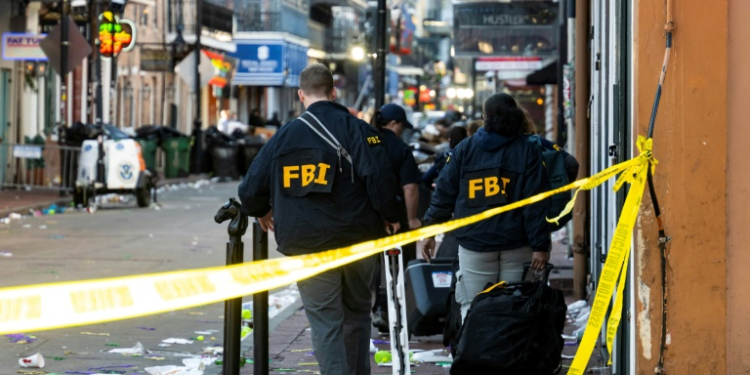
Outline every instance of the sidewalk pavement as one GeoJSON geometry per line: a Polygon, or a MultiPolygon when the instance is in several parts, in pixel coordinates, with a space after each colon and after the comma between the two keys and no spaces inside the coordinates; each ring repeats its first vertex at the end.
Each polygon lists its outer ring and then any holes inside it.
{"type": "MultiPolygon", "coordinates": [[[[27,214],[31,210],[40,210],[48,207],[54,204],[64,207],[68,207],[71,203],[73,198],[71,193],[61,196],[58,190],[33,189],[28,190],[22,189],[9,189],[7,190],[0,190],[0,218],[4,218],[11,213],[27,214]]],[[[156,186],[161,187],[167,185],[195,182],[204,179],[208,177],[204,175],[200,175],[183,178],[166,179],[160,178],[156,186]]]]}
{"type": "MultiPolygon", "coordinates": [[[[303,309],[297,308],[287,314],[288,318],[275,328],[271,328],[269,339],[270,374],[320,374],[312,347],[310,327],[303,309]]],[[[431,336],[429,337],[413,337],[410,343],[410,350],[418,349],[429,350],[443,349],[442,342],[442,336],[431,336]]],[[[422,375],[442,375],[449,374],[450,367],[432,363],[422,363],[411,366],[412,373],[422,375]]],[[[605,361],[600,354],[601,348],[597,345],[589,362],[587,373],[608,374],[607,369],[603,369],[605,361]]],[[[389,337],[378,335],[377,329],[373,329],[373,340],[383,340],[376,344],[379,350],[390,351],[389,337]]],[[[392,367],[378,366],[371,354],[371,375],[392,374],[392,367]]],[[[563,351],[563,356],[574,356],[579,345],[566,344],[563,351]]],[[[243,343],[242,351],[245,358],[253,359],[253,351],[251,347],[243,343]]],[[[241,375],[253,374],[253,364],[249,361],[240,371],[241,375]]],[[[220,374],[221,370],[220,366],[210,366],[205,375],[220,374]]],[[[573,359],[563,359],[563,368],[560,374],[566,374],[573,359]]],[[[576,327],[571,324],[566,324],[565,334],[570,335],[576,327]]],[[[567,303],[575,302],[569,296],[567,303]]]]}

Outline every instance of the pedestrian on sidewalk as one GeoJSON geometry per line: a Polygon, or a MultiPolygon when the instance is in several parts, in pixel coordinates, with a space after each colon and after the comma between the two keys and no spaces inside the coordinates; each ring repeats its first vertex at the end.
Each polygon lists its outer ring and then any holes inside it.
{"type": "MultiPolygon", "coordinates": [[[[525,138],[526,125],[523,113],[509,94],[500,93],[492,95],[485,103],[483,116],[486,124],[473,136],[457,145],[436,183],[436,188],[425,217],[427,225],[468,217],[490,209],[519,201],[550,189],[550,184],[541,151],[525,138]]],[[[495,284],[500,280],[509,281],[520,281],[523,271],[523,263],[531,261],[533,270],[543,271],[549,259],[550,243],[550,231],[545,218],[549,210],[549,200],[542,201],[498,215],[480,222],[455,230],[459,245],[459,265],[461,274],[456,285],[455,299],[461,306],[461,315],[464,320],[474,298],[488,283],[495,284]]],[[[434,256],[435,241],[431,238],[425,240],[423,253],[426,258],[434,256]]]]}
{"type": "MultiPolygon", "coordinates": [[[[321,64],[313,64],[304,69],[300,76],[299,97],[307,111],[278,131],[261,150],[246,174],[239,188],[239,195],[244,213],[257,218],[264,231],[275,230],[279,252],[288,256],[316,253],[382,237],[399,229],[400,209],[396,196],[397,185],[390,168],[387,151],[376,129],[348,113],[348,109],[334,102],[335,92],[331,70],[321,64]]],[[[311,325],[313,349],[323,375],[370,375],[369,353],[371,292],[370,283],[377,262],[374,256],[299,281],[298,285],[306,314],[311,325]]]]}

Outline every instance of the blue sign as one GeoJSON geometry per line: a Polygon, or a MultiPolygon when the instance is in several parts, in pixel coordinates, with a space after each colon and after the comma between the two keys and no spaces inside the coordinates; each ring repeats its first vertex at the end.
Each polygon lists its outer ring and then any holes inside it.
{"type": "Polygon", "coordinates": [[[238,40],[236,43],[236,52],[230,55],[238,59],[235,78],[231,84],[236,85],[265,86],[281,86],[284,80],[283,53],[284,42],[280,40],[271,40],[267,41],[259,40],[252,40],[246,41],[238,40]]]}
{"type": "Polygon", "coordinates": [[[307,64],[307,47],[305,47],[282,40],[247,40],[237,39],[236,44],[236,51],[231,56],[237,58],[237,69],[232,84],[236,85],[259,86],[276,86],[299,87],[299,75],[307,64]]]}

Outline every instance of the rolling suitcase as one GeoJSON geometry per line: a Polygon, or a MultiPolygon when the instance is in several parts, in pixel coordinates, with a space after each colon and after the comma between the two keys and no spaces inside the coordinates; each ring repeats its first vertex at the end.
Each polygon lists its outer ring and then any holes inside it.
{"type": "Polygon", "coordinates": [[[453,275],[452,259],[445,259],[435,258],[429,263],[422,259],[412,260],[408,265],[405,276],[406,286],[406,301],[409,332],[416,336],[426,336],[442,334],[444,329],[446,310],[446,303],[453,275]]]}
{"type": "MultiPolygon", "coordinates": [[[[463,325],[453,364],[450,371],[451,375],[501,374],[506,375],[550,375],[559,371],[563,346],[562,336],[567,308],[562,291],[550,288],[546,283],[552,267],[549,263],[541,281],[531,282],[502,282],[488,288],[474,298],[463,325]]],[[[525,263],[523,281],[531,263],[525,263]]]]}

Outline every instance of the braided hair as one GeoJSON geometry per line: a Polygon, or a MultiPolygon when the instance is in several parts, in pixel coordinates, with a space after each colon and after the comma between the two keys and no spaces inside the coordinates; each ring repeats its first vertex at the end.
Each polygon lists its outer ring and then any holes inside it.
{"type": "Polygon", "coordinates": [[[503,93],[498,93],[491,96],[485,101],[483,114],[485,122],[485,126],[486,131],[498,134],[507,137],[513,137],[525,134],[526,127],[525,116],[522,110],[518,107],[516,102],[510,95],[503,93]]]}

